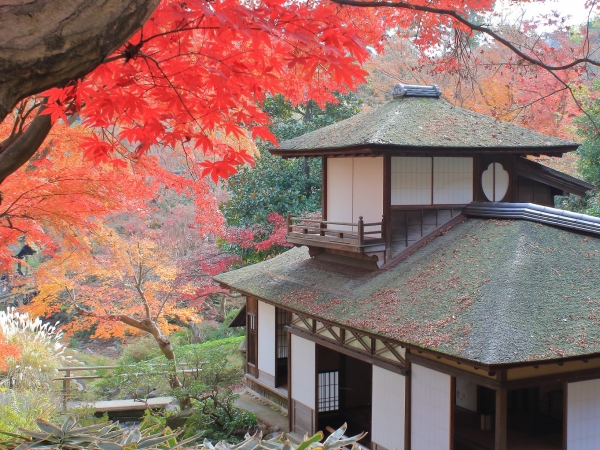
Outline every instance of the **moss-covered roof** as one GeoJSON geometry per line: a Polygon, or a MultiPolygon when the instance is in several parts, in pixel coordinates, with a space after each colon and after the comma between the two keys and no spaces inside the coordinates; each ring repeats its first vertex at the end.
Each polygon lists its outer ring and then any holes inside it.
{"type": "Polygon", "coordinates": [[[568,151],[575,150],[579,144],[538,133],[465,109],[455,106],[444,100],[433,98],[406,97],[399,99],[395,99],[378,108],[363,112],[345,120],[281,143],[279,149],[271,149],[272,153],[284,155],[299,150],[310,150],[316,154],[327,149],[337,149],[360,146],[394,146],[402,148],[487,149],[550,149],[568,151]]]}
{"type": "Polygon", "coordinates": [[[386,270],[371,270],[332,263],[309,257],[307,248],[296,248],[268,261],[216,276],[217,281],[248,294],[330,321],[416,346],[489,365],[507,364],[586,355],[600,352],[600,239],[553,227],[522,220],[502,220],[469,218],[386,270]]]}

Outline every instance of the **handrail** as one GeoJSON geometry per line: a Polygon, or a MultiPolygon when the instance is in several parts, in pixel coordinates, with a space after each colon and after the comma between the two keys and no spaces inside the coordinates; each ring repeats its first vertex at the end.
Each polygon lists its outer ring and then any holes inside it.
{"type": "MultiPolygon", "coordinates": [[[[97,366],[72,366],[62,367],[55,369],[58,371],[76,371],[93,370],[114,369],[120,367],[137,367],[137,365],[131,364],[127,365],[119,366],[121,365],[97,366]]],[[[152,367],[163,366],[169,363],[165,363],[163,364],[151,364],[147,367],[152,367]]],[[[186,366],[191,365],[188,363],[177,363],[178,366],[186,366]]]]}
{"type": "MultiPolygon", "coordinates": [[[[137,365],[126,365],[124,366],[114,365],[108,366],[73,366],[57,368],[57,371],[65,372],[65,376],[53,378],[53,381],[63,381],[63,387],[62,393],[63,397],[63,406],[65,410],[67,407],[67,401],[71,391],[71,381],[81,379],[99,379],[104,377],[104,375],[88,375],[72,376],[71,372],[91,370],[112,370],[121,367],[137,367],[137,365]]],[[[178,369],[177,372],[182,374],[202,372],[202,367],[197,367],[190,369],[178,369]]],[[[158,364],[147,365],[150,367],[159,367],[167,365],[168,363],[158,364]]],[[[135,372],[131,373],[120,374],[121,376],[134,375],[138,375],[142,373],[135,372]]],[[[190,363],[178,363],[178,366],[190,366],[190,363]]],[[[167,371],[162,371],[161,374],[168,373],[167,371]]]]}
{"type": "Polygon", "coordinates": [[[382,216],[382,221],[365,223],[362,216],[359,216],[358,223],[332,221],[298,217],[293,217],[289,212],[286,219],[287,231],[287,235],[290,236],[295,232],[294,236],[299,237],[298,234],[305,235],[307,238],[326,241],[333,239],[344,239],[343,245],[355,246],[362,248],[373,244],[366,244],[366,236],[379,234],[383,240],[387,248],[387,238],[385,216],[382,216]],[[330,225],[335,225],[353,228],[349,230],[345,230],[333,228],[330,225]],[[365,227],[380,227],[380,230],[373,230],[365,231],[365,227]]]}
{"type": "MultiPolygon", "coordinates": [[[[324,224],[328,225],[328,224],[348,226],[352,226],[357,227],[359,223],[344,222],[330,221],[322,220],[310,219],[299,217],[289,217],[293,221],[300,221],[304,222],[324,224]]],[[[364,226],[378,226],[382,225],[382,222],[375,222],[371,223],[363,223],[364,226]]],[[[359,217],[362,218],[362,216],[359,217]]]]}

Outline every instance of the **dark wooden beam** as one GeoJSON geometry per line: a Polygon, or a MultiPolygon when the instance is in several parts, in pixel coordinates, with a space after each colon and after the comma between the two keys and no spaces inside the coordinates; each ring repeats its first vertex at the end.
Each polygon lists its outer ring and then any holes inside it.
{"type": "Polygon", "coordinates": [[[507,450],[507,388],[501,388],[496,390],[495,429],[495,450],[507,450]]]}
{"type": "MultiPolygon", "coordinates": [[[[404,450],[411,450],[411,427],[412,423],[411,406],[412,391],[411,382],[412,379],[411,364],[408,359],[406,363],[407,372],[405,378],[405,415],[404,438],[404,450]]],[[[407,348],[407,357],[409,352],[407,348]]]]}
{"type": "Polygon", "coordinates": [[[568,410],[568,383],[564,381],[563,386],[563,434],[563,439],[562,446],[563,450],[567,450],[567,436],[568,430],[567,426],[568,422],[567,418],[568,410]]]}
{"type": "Polygon", "coordinates": [[[327,220],[327,158],[322,156],[322,186],[321,190],[322,198],[322,220],[325,221],[327,220]]]}
{"type": "Polygon", "coordinates": [[[386,253],[385,257],[386,263],[391,257],[392,228],[391,223],[392,223],[391,212],[391,155],[387,154],[384,156],[383,171],[383,219],[386,225],[385,230],[385,236],[381,236],[384,238],[386,245],[386,253]]]}
{"type": "Polygon", "coordinates": [[[450,382],[450,416],[449,439],[450,443],[449,448],[450,450],[454,450],[454,439],[455,417],[456,391],[456,377],[451,377],[450,382]]]}

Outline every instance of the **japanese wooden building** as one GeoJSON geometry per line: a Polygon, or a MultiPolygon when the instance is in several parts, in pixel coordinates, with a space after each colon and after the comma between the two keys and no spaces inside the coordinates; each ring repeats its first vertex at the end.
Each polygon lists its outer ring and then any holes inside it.
{"type": "Polygon", "coordinates": [[[529,131],[452,105],[442,99],[436,86],[396,86],[392,102],[338,123],[285,142],[271,152],[284,157],[320,157],[323,162],[323,220],[288,217],[288,241],[297,247],[273,259],[214,277],[220,284],[247,296],[247,304],[238,321],[247,327],[247,385],[288,410],[293,431],[310,433],[347,422],[349,435],[367,431],[364,446],[378,450],[497,449],[600,449],[600,219],[553,208],[554,196],[569,193],[582,195],[593,186],[525,158],[529,155],[560,156],[577,148],[578,144],[529,131]]]}

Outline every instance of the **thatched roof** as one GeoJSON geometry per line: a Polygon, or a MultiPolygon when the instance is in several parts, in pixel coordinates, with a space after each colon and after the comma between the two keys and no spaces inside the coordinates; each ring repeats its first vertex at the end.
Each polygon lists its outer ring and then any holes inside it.
{"type": "Polygon", "coordinates": [[[524,220],[505,220],[468,218],[386,270],[373,270],[338,264],[309,257],[307,248],[296,248],[270,260],[216,276],[216,281],[248,295],[354,329],[367,331],[411,346],[424,348],[491,366],[600,354],[600,294],[598,277],[600,273],[600,238],[587,236],[577,232],[524,220]]]}
{"type": "Polygon", "coordinates": [[[407,150],[411,151],[436,150],[470,152],[492,150],[525,154],[560,154],[574,150],[578,147],[577,143],[545,135],[486,116],[463,108],[457,107],[442,99],[422,97],[400,97],[389,102],[378,108],[363,112],[345,120],[281,143],[279,148],[270,150],[272,153],[284,156],[316,156],[337,150],[366,149],[377,151],[407,150]]]}

